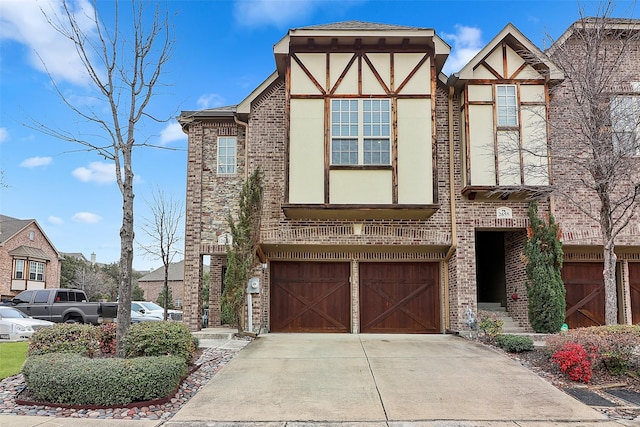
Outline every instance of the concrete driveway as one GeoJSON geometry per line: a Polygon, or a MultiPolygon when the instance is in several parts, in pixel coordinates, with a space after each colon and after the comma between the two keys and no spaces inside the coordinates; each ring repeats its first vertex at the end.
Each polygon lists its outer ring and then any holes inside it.
{"type": "Polygon", "coordinates": [[[251,425],[268,422],[273,425],[298,425],[344,423],[373,426],[460,425],[512,426],[541,425],[618,425],[594,410],[563,393],[501,353],[464,339],[449,335],[365,335],[343,334],[267,334],[252,342],[190,400],[165,426],[206,425],[251,425]]]}

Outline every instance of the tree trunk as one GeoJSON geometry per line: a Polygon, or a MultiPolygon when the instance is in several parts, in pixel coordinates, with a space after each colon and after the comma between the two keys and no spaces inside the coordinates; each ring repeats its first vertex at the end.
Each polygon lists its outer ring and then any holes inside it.
{"type": "Polygon", "coordinates": [[[165,322],[168,318],[169,296],[168,278],[168,274],[169,264],[168,260],[164,260],[165,264],[164,281],[163,285],[164,295],[164,302],[163,306],[164,310],[164,317],[163,315],[165,322]]]}
{"type": "Polygon", "coordinates": [[[604,251],[604,272],[603,270],[605,293],[605,321],[607,325],[618,324],[617,286],[616,277],[616,271],[617,257],[614,250],[615,247],[612,241],[605,238],[604,251]]]}
{"type": "Polygon", "coordinates": [[[116,332],[116,355],[119,357],[124,357],[124,339],[130,326],[131,318],[130,308],[131,304],[132,280],[133,245],[134,237],[134,220],[133,203],[134,199],[133,186],[133,172],[131,166],[131,150],[123,152],[124,168],[124,175],[122,179],[120,187],[123,199],[123,217],[122,226],[120,232],[121,244],[120,267],[120,280],[118,296],[118,324],[116,332]]]}

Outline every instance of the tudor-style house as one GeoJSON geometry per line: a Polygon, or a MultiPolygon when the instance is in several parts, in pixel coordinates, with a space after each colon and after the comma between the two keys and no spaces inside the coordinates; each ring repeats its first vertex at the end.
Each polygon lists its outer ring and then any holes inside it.
{"type": "Polygon", "coordinates": [[[23,290],[30,289],[58,288],[60,284],[60,264],[61,256],[54,246],[34,219],[18,219],[0,214],[0,295],[2,299],[10,299],[23,290]]]}
{"type": "MultiPolygon", "coordinates": [[[[255,271],[261,282],[253,295],[251,311],[253,330],[274,332],[441,333],[466,329],[467,312],[494,305],[502,308],[524,330],[528,330],[525,272],[521,255],[525,240],[529,202],[536,197],[543,211],[551,211],[576,234],[587,220],[575,216],[552,192],[554,180],[561,179],[562,170],[554,169],[550,125],[556,102],[553,93],[568,79],[552,60],[510,23],[460,71],[448,77],[441,72],[451,48],[431,29],[352,21],[290,30],[274,47],[276,71],[237,106],[197,111],[183,111],[178,119],[189,139],[184,274],[184,321],[193,329],[200,329],[201,287],[205,256],[210,258],[211,280],[209,326],[220,325],[220,304],[229,232],[226,219],[229,212],[237,213],[237,194],[247,175],[259,167],[263,174],[264,197],[261,220],[259,253],[263,267],[255,271]]],[[[583,274],[590,261],[599,262],[596,237],[586,246],[568,239],[569,255],[563,277],[577,289],[567,293],[568,321],[572,327],[585,324],[583,318],[592,317],[601,292],[591,286],[603,276],[583,274]]],[[[621,313],[620,322],[629,322],[631,312],[640,317],[639,275],[628,260],[640,259],[640,232],[634,231],[625,242],[621,264],[620,305],[630,310],[621,313]]]]}

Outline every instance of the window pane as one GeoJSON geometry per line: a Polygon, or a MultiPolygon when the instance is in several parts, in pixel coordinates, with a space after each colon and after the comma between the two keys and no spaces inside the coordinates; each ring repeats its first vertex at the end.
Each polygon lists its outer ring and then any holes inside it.
{"type": "Polygon", "coordinates": [[[353,139],[334,139],[332,142],[332,151],[331,156],[332,160],[332,164],[337,165],[350,165],[357,164],[357,140],[353,139]]]}
{"type": "Polygon", "coordinates": [[[237,150],[237,141],[236,137],[218,137],[218,159],[217,174],[236,174],[237,150]]]}
{"type": "Polygon", "coordinates": [[[518,110],[517,94],[515,85],[496,85],[496,109],[498,122],[498,126],[517,126],[518,124],[517,118],[518,110]]]}
{"type": "Polygon", "coordinates": [[[390,164],[390,155],[389,150],[390,144],[388,139],[369,139],[364,141],[364,164],[377,165],[386,165],[390,164]]]}

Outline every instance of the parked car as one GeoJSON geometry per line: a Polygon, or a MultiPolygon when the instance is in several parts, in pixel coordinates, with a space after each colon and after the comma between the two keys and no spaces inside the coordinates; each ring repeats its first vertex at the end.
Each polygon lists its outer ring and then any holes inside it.
{"type": "Polygon", "coordinates": [[[162,321],[163,319],[153,316],[143,314],[134,310],[131,310],[131,324],[149,321],[162,321]]]}
{"type": "Polygon", "coordinates": [[[0,340],[28,340],[34,333],[37,330],[44,327],[49,327],[55,324],[55,323],[49,321],[37,319],[28,316],[19,310],[6,306],[0,306],[0,340]]]}
{"type": "Polygon", "coordinates": [[[20,293],[11,300],[11,306],[34,318],[51,321],[58,323],[90,323],[95,325],[110,321],[116,317],[118,304],[114,302],[89,302],[84,291],[76,289],[63,289],[54,288],[50,289],[27,290],[20,293]]]}
{"type": "MultiPolygon", "coordinates": [[[[155,303],[147,301],[132,301],[131,306],[132,310],[143,314],[147,316],[151,316],[156,317],[162,320],[164,319],[164,308],[155,303]]],[[[182,320],[182,311],[178,310],[168,309],[168,320],[182,320]]]]}

